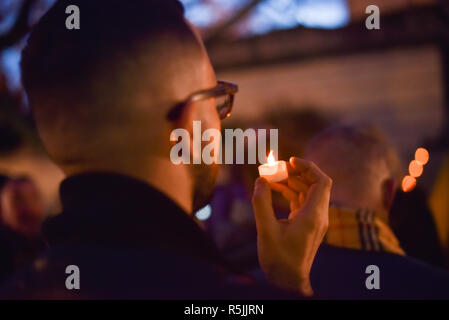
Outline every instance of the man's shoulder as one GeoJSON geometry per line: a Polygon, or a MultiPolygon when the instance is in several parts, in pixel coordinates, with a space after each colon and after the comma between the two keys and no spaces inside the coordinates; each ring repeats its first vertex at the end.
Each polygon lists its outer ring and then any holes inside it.
{"type": "Polygon", "coordinates": [[[264,298],[286,297],[291,296],[268,287],[262,287],[245,279],[241,279],[227,272],[223,267],[207,261],[159,249],[125,249],[83,246],[78,245],[56,247],[49,250],[31,264],[25,267],[12,278],[7,283],[1,290],[0,296],[7,299],[138,299],[183,299],[264,298]],[[78,277],[79,289],[69,287],[73,277],[78,277]]]}
{"type": "Polygon", "coordinates": [[[33,262],[22,269],[11,279],[7,283],[2,292],[13,298],[27,296],[31,298],[54,298],[59,295],[65,298],[115,298],[164,297],[168,290],[187,287],[198,288],[199,284],[192,281],[201,275],[209,283],[220,281],[220,275],[217,267],[207,262],[158,250],[147,249],[143,250],[138,249],[112,248],[97,246],[69,245],[56,247],[48,250],[33,262]],[[79,278],[80,289],[69,287],[66,282],[70,275],[79,278]]]}
{"type": "Polygon", "coordinates": [[[372,252],[342,248],[323,244],[319,249],[312,270],[312,284],[323,297],[380,299],[391,298],[405,299],[410,298],[449,298],[449,272],[409,257],[383,252],[372,252]],[[379,289],[373,288],[369,290],[366,284],[368,277],[373,276],[379,278],[379,289]]]}

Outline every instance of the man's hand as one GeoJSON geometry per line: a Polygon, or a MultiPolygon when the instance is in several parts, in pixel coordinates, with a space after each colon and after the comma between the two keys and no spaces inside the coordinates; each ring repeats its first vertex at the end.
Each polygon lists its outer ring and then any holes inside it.
{"type": "Polygon", "coordinates": [[[327,230],[328,224],[328,212],[332,180],[317,167],[314,163],[297,158],[292,157],[288,165],[289,175],[287,184],[274,183],[270,184],[263,178],[257,178],[252,201],[255,214],[258,237],[258,250],[259,262],[268,280],[275,285],[285,289],[299,291],[306,296],[312,296],[313,292],[310,282],[310,271],[317,251],[327,230]],[[280,192],[290,203],[291,211],[287,220],[277,220],[273,210],[270,186],[275,190],[280,192]]]}

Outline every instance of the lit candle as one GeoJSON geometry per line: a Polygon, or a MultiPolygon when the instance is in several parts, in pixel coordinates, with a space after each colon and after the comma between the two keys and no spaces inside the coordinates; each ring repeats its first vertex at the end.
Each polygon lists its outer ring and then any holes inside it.
{"type": "Polygon", "coordinates": [[[287,165],[285,161],[276,161],[273,154],[273,151],[271,151],[267,159],[267,163],[263,164],[258,167],[259,175],[264,178],[271,182],[279,182],[287,179],[288,177],[287,165]]]}

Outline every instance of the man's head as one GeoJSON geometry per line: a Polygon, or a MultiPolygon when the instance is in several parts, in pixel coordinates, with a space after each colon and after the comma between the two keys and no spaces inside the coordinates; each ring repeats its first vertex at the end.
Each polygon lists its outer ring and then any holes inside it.
{"type": "Polygon", "coordinates": [[[333,184],[331,200],[334,204],[356,208],[363,208],[375,210],[381,218],[387,221],[388,213],[393,200],[399,176],[399,160],[396,152],[381,133],[372,127],[366,126],[337,126],[326,130],[314,138],[309,144],[306,151],[306,158],[314,162],[333,179],[333,184]]]}
{"type": "MultiPolygon", "coordinates": [[[[143,170],[150,171],[151,164],[169,159],[170,133],[173,128],[183,128],[192,131],[192,120],[202,120],[202,129],[214,128],[221,129],[219,120],[212,99],[191,103],[176,121],[170,122],[165,118],[168,110],[194,92],[216,86],[215,74],[201,40],[192,27],[184,18],[182,5],[177,0],[59,0],[48,12],[33,31],[22,57],[23,82],[28,94],[39,133],[49,154],[68,175],[89,171],[120,171],[140,177],[144,176],[143,170]],[[80,30],[67,30],[66,25],[66,8],[70,5],[77,5],[80,10],[80,30]]],[[[214,180],[215,167],[210,166],[199,168],[187,168],[192,179],[191,185],[194,190],[207,189],[209,193],[212,187],[198,188],[199,184],[214,180]]]]}

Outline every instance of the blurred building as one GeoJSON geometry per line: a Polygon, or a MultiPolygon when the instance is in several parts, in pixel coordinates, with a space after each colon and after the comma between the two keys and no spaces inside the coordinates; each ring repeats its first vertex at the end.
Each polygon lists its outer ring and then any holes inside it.
{"type": "Polygon", "coordinates": [[[414,7],[424,6],[436,4],[439,0],[378,0],[374,1],[370,0],[347,0],[348,5],[350,9],[351,20],[356,21],[361,19],[365,17],[365,13],[366,7],[373,4],[378,6],[382,14],[388,14],[403,11],[409,8],[414,7]]]}
{"type": "Polygon", "coordinates": [[[416,1],[417,6],[413,6],[414,1],[378,1],[381,11],[381,30],[367,30],[365,26],[365,7],[359,3],[366,1],[348,1],[352,17],[360,17],[345,27],[336,29],[310,29],[301,27],[277,31],[264,35],[232,41],[221,40],[210,44],[209,51],[221,78],[231,79],[239,84],[241,88],[233,117],[254,118],[266,112],[289,106],[298,108],[312,105],[322,112],[341,116],[344,121],[371,121],[387,131],[406,159],[417,146],[440,135],[447,117],[444,66],[446,57],[444,37],[447,27],[440,16],[439,8],[422,4],[430,1],[416,1]],[[382,8],[387,2],[386,9],[384,15],[382,8]]]}

